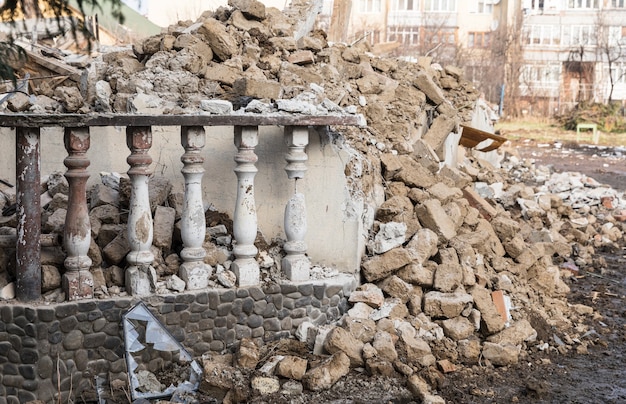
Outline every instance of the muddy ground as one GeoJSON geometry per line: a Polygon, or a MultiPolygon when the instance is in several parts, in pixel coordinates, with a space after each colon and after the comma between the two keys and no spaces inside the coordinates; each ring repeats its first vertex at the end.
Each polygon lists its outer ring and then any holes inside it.
{"type": "MultiPolygon", "coordinates": [[[[583,272],[567,281],[572,290],[567,300],[573,304],[580,303],[593,307],[602,315],[588,321],[595,333],[589,336],[593,342],[586,353],[571,351],[566,354],[548,353],[534,350],[515,367],[495,369],[477,367],[446,375],[446,386],[439,393],[450,403],[494,403],[517,402],[550,403],[626,403],[626,249],[619,251],[598,251],[606,260],[608,268],[594,272],[583,272]]],[[[522,158],[533,158],[537,164],[552,165],[557,172],[575,171],[583,173],[620,191],[626,190],[626,149],[579,145],[571,143],[539,143],[528,141],[519,141],[517,148],[522,158]]]]}

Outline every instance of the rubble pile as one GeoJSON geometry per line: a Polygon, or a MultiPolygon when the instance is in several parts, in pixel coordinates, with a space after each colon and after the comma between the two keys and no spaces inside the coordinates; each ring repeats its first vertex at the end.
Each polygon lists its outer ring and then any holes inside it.
{"type": "MultiPolygon", "coordinates": [[[[232,355],[205,358],[204,392],[219,390],[234,397],[255,393],[271,398],[293,394],[292,389],[315,391],[327,389],[353,369],[371,376],[404,377],[410,394],[426,402],[444,402],[435,393],[446,373],[477,365],[498,367],[516,364],[532,351],[555,351],[563,354],[571,350],[584,354],[595,341],[595,331],[583,324],[584,317],[595,315],[592,307],[567,303],[566,295],[569,289],[564,279],[606,266],[595,251],[616,251],[623,239],[624,195],[579,173],[551,173],[548,166],[535,167],[530,161],[520,161],[511,148],[501,170],[477,159],[468,158],[458,171],[447,169],[435,174],[429,186],[409,186],[399,175],[398,154],[381,154],[383,174],[387,181],[387,197],[377,213],[376,224],[362,268],[364,282],[350,296],[351,307],[339,324],[320,326],[303,322],[295,336],[307,349],[294,357],[293,350],[285,354],[270,355],[250,366],[241,366],[241,358],[249,356],[251,343],[244,341],[233,359],[232,355]],[[237,366],[257,370],[239,375],[252,383],[225,384],[219,375],[232,374],[237,366]],[[541,185],[531,187],[515,181],[519,175],[541,181],[541,185]],[[586,202],[573,204],[572,197],[586,202]],[[256,386],[260,382],[267,390],[256,386]]],[[[278,348],[298,343],[281,341],[278,348]]]]}
{"type": "MultiPolygon", "coordinates": [[[[624,195],[587,177],[571,173],[559,174],[519,159],[512,148],[500,152],[503,160],[499,168],[467,151],[457,167],[442,166],[445,139],[463,123],[470,122],[479,94],[457,68],[440,66],[423,57],[418,64],[372,56],[368,43],[328,45],[323,32],[315,31],[295,39],[293,22],[276,10],[255,1],[241,0],[193,22],[180,23],[130,49],[108,53],[89,70],[91,84],[76,103],[76,93],[57,88],[52,96],[40,95],[30,111],[65,112],[97,111],[171,113],[211,113],[210,98],[231,101],[221,113],[262,112],[297,112],[312,113],[357,112],[366,116],[368,128],[347,128],[340,134],[364,159],[349,161],[345,172],[354,191],[371,197],[383,189],[361,270],[362,283],[348,298],[352,305],[339,324],[321,325],[302,323],[294,340],[281,341],[285,355],[259,346],[255,340],[243,340],[235,353],[204,357],[205,376],[200,391],[230,402],[244,401],[255,395],[289,394],[327,389],[355,368],[366,374],[405,378],[410,393],[426,402],[442,402],[435,392],[443,374],[474,365],[505,366],[515,364],[531,350],[586,351],[594,336],[581,320],[594,314],[591,307],[568,304],[566,278],[605,266],[595,251],[616,249],[623,239],[624,195]]],[[[120,266],[128,250],[124,228],[125,178],[110,174],[90,192],[93,273],[97,292],[102,295],[123,293],[123,270],[120,266]]],[[[177,277],[179,236],[176,224],[183,198],[164,181],[154,178],[150,181],[155,230],[153,250],[161,289],[184,291],[184,282],[177,277]]],[[[228,219],[207,219],[206,262],[216,268],[212,286],[233,287],[234,279],[228,268],[231,257],[228,219]]],[[[60,174],[48,177],[47,190],[50,200],[44,215],[44,232],[62,233],[68,186],[60,174]]],[[[58,247],[55,254],[42,254],[44,291],[58,290],[63,259],[58,247]]],[[[281,249],[260,248],[265,270],[278,277],[274,262],[281,249]]],[[[5,255],[1,268],[11,267],[5,255]]],[[[5,268],[0,276],[10,281],[5,268]]]]}

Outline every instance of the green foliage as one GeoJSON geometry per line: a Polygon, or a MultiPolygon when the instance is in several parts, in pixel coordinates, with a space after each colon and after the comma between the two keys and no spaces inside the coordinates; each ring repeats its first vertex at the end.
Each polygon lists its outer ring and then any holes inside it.
{"type": "Polygon", "coordinates": [[[576,126],[580,123],[596,123],[600,131],[607,133],[626,133],[626,118],[624,115],[624,110],[620,103],[613,103],[605,104],[597,103],[581,102],[567,114],[558,118],[563,127],[568,130],[576,130],[576,126]]]}
{"type": "MultiPolygon", "coordinates": [[[[54,18],[59,29],[71,32],[75,39],[79,34],[87,39],[88,50],[91,50],[93,35],[85,23],[86,10],[102,10],[102,4],[111,3],[112,15],[121,25],[124,21],[124,17],[122,13],[122,0],[116,0],[5,0],[0,9],[0,21],[9,21],[17,30],[20,19],[41,18],[54,18]],[[66,19],[62,17],[74,15],[73,7],[80,12],[82,18],[78,20],[74,18],[66,19]],[[64,26],[69,21],[70,27],[64,26]]],[[[17,77],[16,67],[26,59],[26,52],[14,43],[14,39],[12,35],[0,42],[0,79],[11,80],[15,83],[17,77]]]]}

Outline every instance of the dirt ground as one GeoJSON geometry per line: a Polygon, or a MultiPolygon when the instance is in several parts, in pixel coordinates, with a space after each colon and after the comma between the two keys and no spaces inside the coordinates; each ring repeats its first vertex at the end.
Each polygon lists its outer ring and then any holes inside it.
{"type": "MultiPolygon", "coordinates": [[[[594,332],[589,336],[592,343],[586,353],[571,351],[564,355],[533,350],[515,366],[497,369],[475,366],[445,376],[445,385],[438,393],[450,403],[506,403],[510,402],[531,403],[622,403],[626,402],[626,320],[626,256],[624,248],[620,251],[598,251],[606,260],[608,267],[600,272],[584,273],[567,281],[572,291],[567,300],[572,304],[579,303],[594,307],[602,316],[588,322],[594,332]]],[[[583,173],[620,191],[626,190],[626,149],[579,145],[572,143],[539,143],[523,139],[515,145],[522,158],[533,158],[536,164],[552,165],[557,172],[575,171],[583,173]]]]}

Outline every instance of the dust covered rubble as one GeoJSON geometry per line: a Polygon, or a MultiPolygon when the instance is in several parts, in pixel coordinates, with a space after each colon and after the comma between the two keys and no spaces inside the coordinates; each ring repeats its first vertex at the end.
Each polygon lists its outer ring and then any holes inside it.
{"type": "MultiPolygon", "coordinates": [[[[254,394],[266,396],[327,389],[351,371],[403,378],[411,394],[426,402],[442,402],[435,392],[440,375],[467,365],[507,366],[516,363],[534,349],[583,352],[593,340],[582,319],[595,313],[591,307],[568,304],[566,278],[581,270],[601,270],[605,265],[594,251],[618,248],[623,238],[623,196],[584,177],[575,182],[518,159],[509,149],[500,169],[468,153],[457,168],[442,166],[444,140],[463,123],[470,123],[479,94],[457,68],[440,66],[423,57],[418,64],[372,56],[368,43],[329,45],[320,30],[295,39],[292,23],[282,13],[250,1],[239,1],[193,22],[180,23],[130,49],[107,53],[87,71],[89,85],[81,92],[83,103],[76,103],[76,92],[60,89],[29,108],[33,111],[60,112],[106,111],[120,113],[139,111],[158,113],[230,113],[230,105],[206,100],[228,100],[237,111],[361,112],[367,119],[368,128],[343,128],[339,134],[360,156],[347,163],[346,174],[353,189],[378,200],[366,257],[361,268],[363,283],[350,297],[351,307],[339,323],[320,327],[304,322],[295,339],[283,344],[300,344],[295,353],[255,356],[259,341],[243,341],[234,355],[207,355],[204,361],[205,377],[200,390],[231,401],[241,401],[254,394]],[[520,181],[516,173],[541,179],[542,185],[531,187],[520,181]]],[[[99,295],[123,293],[123,269],[119,266],[128,250],[124,227],[125,176],[113,182],[107,177],[90,192],[92,243],[89,254],[94,263],[94,281],[99,295]]],[[[183,195],[170,193],[170,185],[156,177],[151,182],[151,205],[155,218],[155,253],[159,287],[181,290],[184,286],[176,276],[180,259],[173,249],[180,234],[176,224],[183,195]]],[[[207,262],[215,268],[213,285],[233,286],[229,270],[229,218],[207,210],[207,262]]],[[[61,174],[53,174],[47,181],[48,202],[43,216],[44,232],[61,233],[67,201],[67,190],[61,174]]],[[[42,252],[43,277],[49,298],[62,300],[59,290],[63,259],[62,249],[51,247],[42,252]]],[[[1,287],[11,282],[12,257],[2,250],[1,287]]],[[[275,269],[273,257],[281,247],[259,249],[269,272],[275,269]]],[[[2,216],[2,234],[14,233],[15,215],[2,216]]],[[[2,188],[4,206],[13,203],[10,189],[2,188]]]]}
{"type": "Polygon", "coordinates": [[[204,358],[205,374],[200,391],[230,402],[250,400],[253,396],[262,402],[286,402],[296,394],[317,394],[328,389],[348,374],[379,381],[380,377],[404,381],[379,400],[410,398],[433,403],[445,402],[436,393],[447,373],[476,366],[501,367],[513,365],[540,351],[563,353],[573,350],[584,355],[588,346],[597,342],[595,331],[583,323],[586,316],[599,316],[592,307],[567,303],[567,279],[581,271],[601,270],[605,263],[594,255],[595,251],[619,248],[623,237],[623,222],[614,218],[626,207],[623,194],[576,173],[564,176],[519,160],[513,149],[508,149],[500,170],[468,154],[458,170],[445,169],[431,173],[437,180],[426,186],[410,186],[403,180],[398,180],[399,170],[389,172],[391,153],[381,155],[382,176],[386,179],[386,201],[380,206],[362,269],[363,282],[349,297],[351,307],[338,323],[320,326],[304,321],[297,330],[295,338],[259,346],[258,341],[244,340],[234,354],[208,355],[204,358]],[[600,202],[574,207],[562,193],[563,188],[570,187],[568,177],[583,179],[569,191],[600,202]],[[508,173],[517,171],[547,175],[543,184],[529,186],[519,182],[508,173]],[[557,193],[546,192],[551,186],[557,193]]]}

